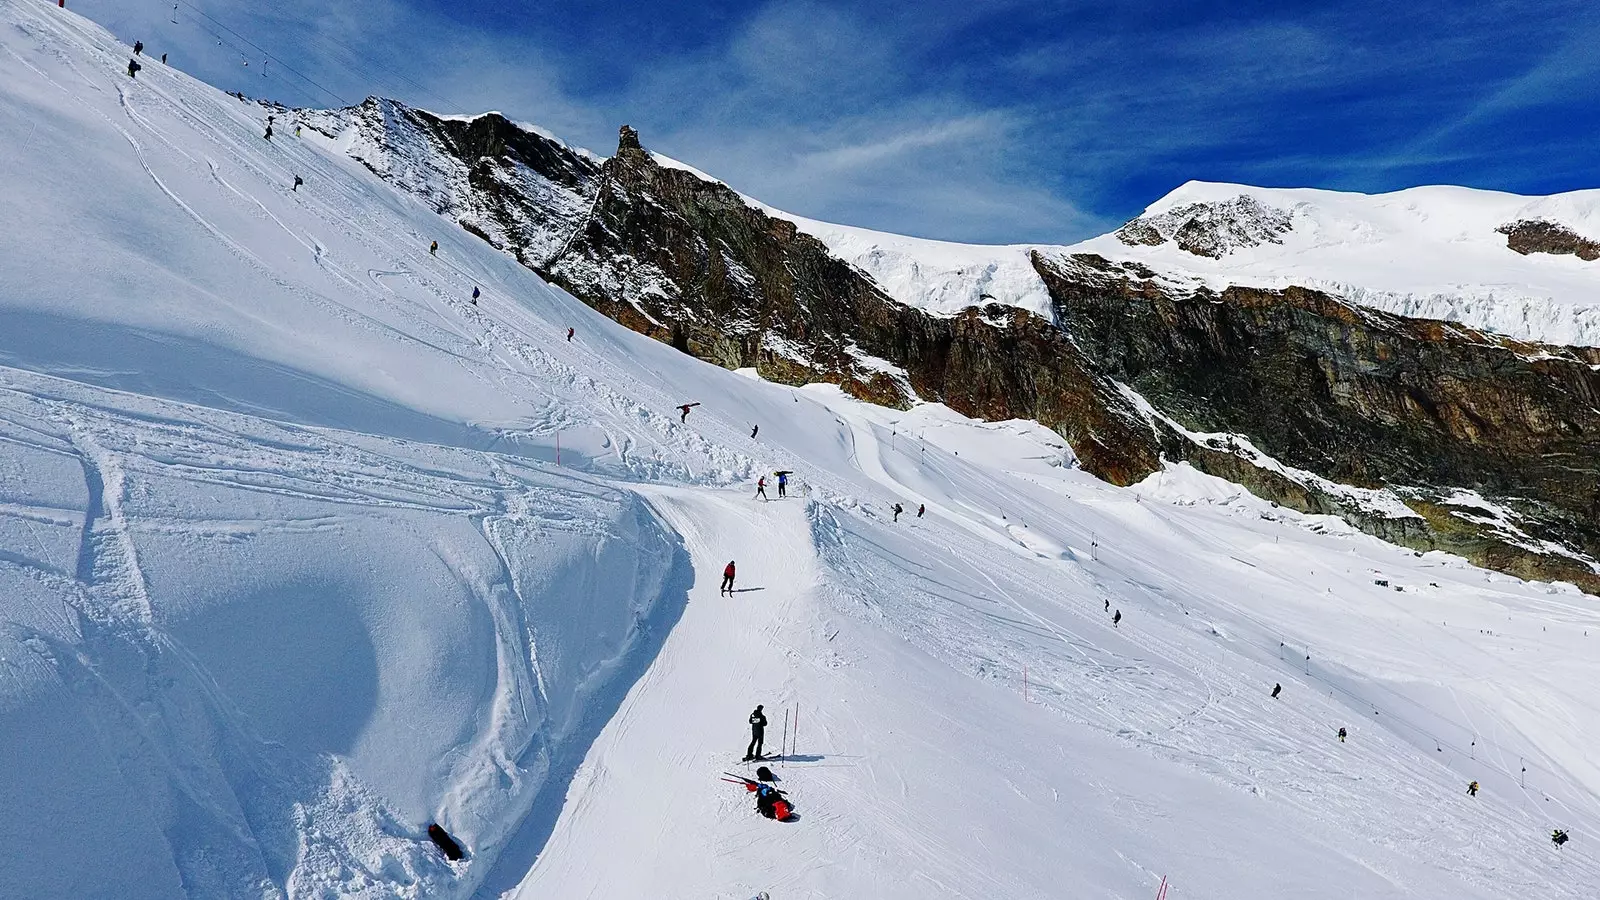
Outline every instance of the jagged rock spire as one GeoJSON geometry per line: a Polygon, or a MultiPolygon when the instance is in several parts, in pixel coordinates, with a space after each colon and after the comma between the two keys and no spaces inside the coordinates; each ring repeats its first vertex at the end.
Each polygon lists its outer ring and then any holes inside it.
{"type": "Polygon", "coordinates": [[[619,154],[628,150],[635,150],[642,151],[642,146],[640,142],[638,132],[630,126],[625,124],[620,127],[618,150],[619,154]]]}

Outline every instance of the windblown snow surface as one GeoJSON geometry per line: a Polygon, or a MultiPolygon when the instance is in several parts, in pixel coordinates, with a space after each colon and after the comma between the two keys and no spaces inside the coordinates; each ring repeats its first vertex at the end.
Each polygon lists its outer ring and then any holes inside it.
{"type": "Polygon", "coordinates": [[[1058,437],[1030,422],[975,423],[933,404],[902,412],[860,405],[826,385],[794,390],[702,364],[612,324],[325,145],[280,120],[269,143],[263,112],[150,61],[129,80],[126,47],[75,14],[35,0],[0,1],[0,243],[0,896],[26,898],[750,898],[1145,898],[1167,877],[1172,898],[1580,898],[1600,878],[1600,764],[1595,759],[1600,614],[1571,586],[1523,583],[1439,554],[1412,555],[1328,519],[1286,513],[1181,466],[1122,490],[1084,475],[1058,437]],[[745,716],[763,702],[797,820],[768,822],[723,771],[744,772],[745,716]],[[753,500],[754,478],[781,468],[797,472],[788,499],[753,500]],[[432,820],[459,836],[470,857],[448,864],[423,836],[432,820]],[[713,590],[730,558],[739,564],[736,594],[713,590]],[[1547,838],[1554,826],[1574,835],[1561,852],[1547,838]]]}

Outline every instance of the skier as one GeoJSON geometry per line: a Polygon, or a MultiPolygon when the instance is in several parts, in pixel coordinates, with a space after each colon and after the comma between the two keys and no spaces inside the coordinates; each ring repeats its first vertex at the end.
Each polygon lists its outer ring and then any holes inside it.
{"type": "Polygon", "coordinates": [[[719,593],[726,593],[730,595],[733,591],[733,587],[735,578],[735,561],[730,561],[725,568],[721,589],[719,593]]]}
{"type": "Polygon", "coordinates": [[[920,504],[917,513],[917,518],[922,518],[925,513],[925,504],[920,504]]]}
{"type": "Polygon", "coordinates": [[[1115,611],[1112,621],[1113,621],[1114,628],[1119,626],[1120,621],[1122,617],[1119,609],[1115,611]]]}
{"type": "Polygon", "coordinates": [[[480,295],[480,287],[474,286],[471,297],[473,305],[476,305],[480,295]]]}
{"type": "Polygon", "coordinates": [[[138,62],[130,58],[128,65],[128,73],[130,78],[136,78],[136,74],[142,67],[138,62]]]}
{"type": "Polygon", "coordinates": [[[898,517],[903,512],[902,504],[896,503],[893,508],[893,519],[892,521],[897,523],[898,517]]]}
{"type": "Polygon", "coordinates": [[[700,405],[698,402],[681,405],[677,407],[680,411],[680,422],[686,422],[686,418],[691,408],[700,405]]]}
{"type": "Polygon", "coordinates": [[[1338,739],[1341,743],[1346,741],[1347,733],[1346,728],[1340,727],[1338,730],[1337,735],[1338,739]]]}
{"type": "Polygon", "coordinates": [[[575,332],[574,328],[569,327],[567,334],[567,341],[571,342],[573,338],[575,332]]]}
{"type": "Polygon", "coordinates": [[[303,180],[300,176],[296,175],[293,182],[292,191],[297,192],[298,187],[303,185],[303,180]]]}
{"type": "Polygon", "coordinates": [[[273,138],[273,129],[272,124],[267,123],[263,138],[269,141],[273,138]]]}
{"type": "Polygon", "coordinates": [[[789,818],[791,810],[781,791],[769,784],[759,783],[756,789],[757,801],[757,811],[765,817],[778,820],[785,820],[789,818]]]}
{"type": "Polygon", "coordinates": [[[163,53],[161,56],[161,61],[163,65],[167,64],[167,53],[163,53]]]}
{"type": "Polygon", "coordinates": [[[1559,850],[1569,839],[1567,833],[1561,829],[1555,829],[1552,833],[1552,842],[1559,850]]]}
{"type": "Polygon", "coordinates": [[[1104,599],[1104,611],[1109,612],[1110,610],[1109,599],[1104,599]]]}
{"type": "Polygon", "coordinates": [[[767,720],[763,712],[763,706],[758,704],[750,715],[748,720],[751,727],[752,737],[743,761],[750,761],[762,758],[764,731],[767,724],[767,720]]]}
{"type": "Polygon", "coordinates": [[[137,55],[142,55],[142,51],[144,46],[142,41],[136,41],[133,47],[133,52],[137,55]]]}
{"type": "Polygon", "coordinates": [[[449,860],[454,861],[462,859],[465,854],[458,842],[441,826],[437,823],[430,823],[427,828],[427,833],[429,837],[439,848],[449,860]]]}
{"type": "Polygon", "coordinates": [[[1476,796],[1479,789],[1479,784],[1476,780],[1469,782],[1468,791],[1469,796],[1474,797],[1476,796]]]}
{"type": "Polygon", "coordinates": [[[296,137],[301,137],[301,131],[302,127],[298,122],[295,126],[294,133],[296,137]]]}
{"type": "Polygon", "coordinates": [[[759,424],[753,425],[751,435],[750,434],[751,439],[756,439],[759,429],[759,424]]]}
{"type": "Polygon", "coordinates": [[[431,242],[429,251],[431,255],[436,254],[438,249],[438,244],[436,240],[431,242]]]}
{"type": "Polygon", "coordinates": [[[778,496],[782,498],[786,497],[786,489],[788,476],[793,473],[788,470],[780,470],[774,473],[778,479],[778,496]]]}
{"type": "Polygon", "coordinates": [[[765,493],[765,478],[763,476],[758,479],[758,487],[756,497],[765,501],[769,499],[765,493]]]}
{"type": "Polygon", "coordinates": [[[1278,698],[1282,690],[1281,683],[1276,683],[1271,693],[1271,697],[1274,699],[1278,698]]]}

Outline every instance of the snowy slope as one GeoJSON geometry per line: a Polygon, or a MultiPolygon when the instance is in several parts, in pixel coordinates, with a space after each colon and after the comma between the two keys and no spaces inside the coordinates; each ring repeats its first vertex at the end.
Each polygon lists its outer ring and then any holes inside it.
{"type": "Polygon", "coordinates": [[[983,302],[1007,303],[1052,319],[1048,293],[1029,262],[1029,253],[1088,253],[1146,264],[1178,288],[1243,286],[1277,288],[1295,285],[1322,289],[1356,303],[1411,316],[1451,320],[1516,337],[1563,344],[1600,345],[1600,262],[1540,253],[1523,256],[1509,249],[1499,227],[1525,220],[1556,221],[1589,240],[1600,240],[1600,189],[1538,198],[1450,186],[1422,187],[1382,195],[1190,182],[1150,206],[1141,218],[1156,217],[1197,204],[1222,205],[1243,196],[1283,215],[1291,227],[1273,241],[1238,247],[1216,259],[1185,251],[1170,240],[1155,246],[1129,245],[1113,233],[1069,246],[984,246],[932,241],[819,222],[769,209],[823,241],[835,254],[867,272],[892,298],[944,316],[983,302]]]}
{"type": "Polygon", "coordinates": [[[1599,873],[1600,772],[1587,752],[1598,727],[1593,598],[1390,547],[1334,521],[1290,514],[1180,467],[1123,490],[1079,472],[1058,437],[1031,422],[977,423],[930,404],[905,412],[860,405],[827,386],[793,390],[714,368],[617,327],[391,187],[321,137],[262,139],[262,112],[153,63],[130,82],[125,47],[67,10],[12,0],[0,3],[1,209],[17,227],[0,231],[0,779],[0,897],[750,897],[1149,897],[1166,874],[1176,897],[1583,897],[1599,873]],[[795,753],[780,770],[801,817],[769,823],[719,773],[736,765],[754,703],[766,703],[775,747],[786,710],[800,712],[795,753]],[[473,858],[448,866],[421,836],[435,818],[464,839],[473,858]],[[753,501],[753,478],[781,467],[799,473],[786,501],[753,501]],[[739,561],[739,594],[712,591],[728,559],[739,561]],[[1559,855],[1546,839],[1557,824],[1575,837],[1559,855]],[[703,402],[681,423],[674,405],[703,402]]]}

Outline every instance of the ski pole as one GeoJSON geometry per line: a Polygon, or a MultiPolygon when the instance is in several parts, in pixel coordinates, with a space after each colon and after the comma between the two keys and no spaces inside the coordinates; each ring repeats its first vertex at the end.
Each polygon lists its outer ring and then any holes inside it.
{"type": "Polygon", "coordinates": [[[786,763],[785,755],[787,746],[787,740],[789,721],[789,710],[786,706],[785,710],[784,729],[783,737],[780,743],[780,752],[779,756],[780,762],[786,763]]]}

